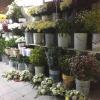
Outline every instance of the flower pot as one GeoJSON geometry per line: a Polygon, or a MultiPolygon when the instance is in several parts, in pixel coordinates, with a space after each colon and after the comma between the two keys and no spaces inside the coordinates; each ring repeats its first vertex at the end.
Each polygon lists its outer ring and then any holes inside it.
{"type": "Polygon", "coordinates": [[[49,70],[49,76],[53,78],[55,82],[58,82],[60,79],[60,71],[54,70],[49,70]]]}
{"type": "Polygon", "coordinates": [[[21,42],[19,43],[18,44],[18,49],[20,49],[20,48],[25,46],[25,42],[21,42]]]}
{"type": "Polygon", "coordinates": [[[42,33],[35,33],[33,34],[34,44],[39,45],[45,44],[44,43],[44,34],[42,33]]]}
{"type": "Polygon", "coordinates": [[[73,76],[69,76],[64,74],[62,74],[63,83],[65,88],[67,89],[71,89],[73,85],[74,81],[74,77],[73,76]]]}
{"type": "Polygon", "coordinates": [[[26,50],[25,48],[26,53],[27,54],[25,55],[29,57],[31,54],[32,49],[28,48],[26,50]]]}
{"type": "Polygon", "coordinates": [[[35,75],[40,73],[43,74],[44,74],[44,67],[42,66],[35,66],[35,75]]]}
{"type": "Polygon", "coordinates": [[[58,47],[67,48],[68,48],[69,43],[70,39],[70,38],[69,34],[65,34],[61,35],[63,34],[58,34],[58,47]]]}
{"type": "Polygon", "coordinates": [[[77,90],[83,94],[84,96],[88,97],[90,89],[90,81],[83,81],[76,79],[76,90],[77,90]]]}
{"type": "Polygon", "coordinates": [[[92,50],[99,51],[100,51],[100,33],[95,33],[93,34],[92,43],[92,50]]]}
{"type": "Polygon", "coordinates": [[[25,37],[26,45],[33,44],[33,33],[27,32],[25,32],[25,37]]]}
{"type": "Polygon", "coordinates": [[[25,70],[25,63],[18,63],[18,70],[25,70]]]}
{"type": "Polygon", "coordinates": [[[79,50],[85,50],[87,45],[87,33],[75,33],[74,36],[74,49],[79,50]]]}
{"type": "Polygon", "coordinates": [[[50,35],[50,33],[46,33],[45,36],[45,44],[47,47],[56,46],[57,44],[56,34],[51,33],[50,35]]]}

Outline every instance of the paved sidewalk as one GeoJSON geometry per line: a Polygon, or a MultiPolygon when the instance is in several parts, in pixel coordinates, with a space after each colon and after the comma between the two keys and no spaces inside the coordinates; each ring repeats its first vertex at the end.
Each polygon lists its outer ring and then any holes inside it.
{"type": "Polygon", "coordinates": [[[35,94],[36,96],[36,91],[35,91],[30,83],[26,82],[21,82],[9,81],[5,78],[2,77],[2,74],[6,71],[10,69],[10,67],[4,63],[0,62],[0,100],[34,100],[35,94]]]}
{"type": "MultiPolygon", "coordinates": [[[[34,98],[36,95],[36,90],[34,89],[33,88],[31,84],[27,82],[21,82],[9,81],[5,78],[2,77],[2,74],[6,71],[12,68],[10,67],[4,63],[2,62],[0,62],[0,100],[48,100],[48,97],[44,96],[42,96],[38,98],[34,98]]],[[[90,97],[90,99],[88,100],[100,100],[100,87],[99,85],[91,92],[90,97]]]]}

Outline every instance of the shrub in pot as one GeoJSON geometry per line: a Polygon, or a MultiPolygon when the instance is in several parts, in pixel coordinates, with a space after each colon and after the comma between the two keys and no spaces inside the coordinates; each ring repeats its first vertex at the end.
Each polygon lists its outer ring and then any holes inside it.
{"type": "Polygon", "coordinates": [[[81,50],[85,50],[87,46],[87,34],[88,36],[87,32],[88,32],[86,27],[85,24],[85,14],[86,12],[85,11],[83,12],[76,13],[75,17],[73,19],[72,25],[73,23],[72,28],[74,31],[74,49],[81,50]]]}
{"type": "Polygon", "coordinates": [[[59,64],[58,62],[60,69],[61,67],[62,76],[64,87],[68,89],[72,88],[74,82],[74,78],[71,72],[70,61],[70,57],[67,56],[69,55],[67,55],[59,57],[59,64]]]}
{"type": "Polygon", "coordinates": [[[49,48],[46,54],[47,58],[47,60],[49,68],[49,73],[50,77],[52,77],[55,81],[56,82],[60,80],[60,73],[58,65],[58,49],[54,47],[55,48],[49,48]]]}
{"type": "Polygon", "coordinates": [[[99,47],[100,43],[100,9],[92,9],[91,11],[87,11],[87,13],[85,15],[86,19],[85,17],[85,25],[88,31],[88,32],[93,33],[92,40],[92,49],[94,50],[98,50],[96,51],[100,50],[100,45],[99,47]]]}
{"type": "Polygon", "coordinates": [[[31,63],[34,65],[35,65],[35,74],[44,73],[44,68],[46,64],[46,57],[44,48],[38,47],[33,49],[31,54],[29,58],[31,63]]]}
{"type": "Polygon", "coordinates": [[[67,48],[70,42],[70,34],[69,36],[71,26],[69,21],[61,19],[62,20],[59,20],[57,21],[56,26],[58,34],[58,47],[67,48]]]}
{"type": "Polygon", "coordinates": [[[89,55],[83,56],[85,55],[81,56],[76,56],[72,58],[71,59],[71,65],[70,63],[71,67],[71,71],[75,77],[76,79],[76,90],[80,91],[80,92],[84,94],[82,95],[88,96],[90,87],[90,83],[91,79],[95,78],[97,76],[99,68],[98,62],[94,56],[93,55],[89,55]]]}
{"type": "Polygon", "coordinates": [[[17,57],[18,63],[18,70],[25,70],[25,67],[24,56],[20,55],[17,57]]]}

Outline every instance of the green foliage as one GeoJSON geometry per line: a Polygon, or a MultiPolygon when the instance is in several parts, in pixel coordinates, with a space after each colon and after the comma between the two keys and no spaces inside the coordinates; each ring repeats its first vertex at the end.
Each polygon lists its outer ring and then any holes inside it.
{"type": "Polygon", "coordinates": [[[5,47],[6,43],[4,38],[0,38],[0,54],[3,54],[4,52],[4,50],[6,46],[5,47]]]}
{"type": "Polygon", "coordinates": [[[99,33],[100,33],[100,9],[94,9],[90,11],[87,11],[85,14],[86,19],[85,17],[85,26],[88,31],[89,32],[94,33],[92,32],[99,33]]]}
{"type": "Polygon", "coordinates": [[[63,20],[59,20],[56,22],[56,26],[58,33],[62,34],[66,34],[70,33],[71,27],[71,23],[69,21],[65,20],[61,19],[63,20]]]}
{"type": "Polygon", "coordinates": [[[16,47],[16,45],[17,45],[15,41],[17,40],[13,38],[7,41],[6,42],[6,47],[16,47]]]}
{"type": "Polygon", "coordinates": [[[41,48],[37,48],[33,49],[31,54],[29,58],[31,63],[35,65],[36,66],[42,66],[46,65],[46,59],[45,50],[44,49],[40,47],[41,48]]]}
{"type": "Polygon", "coordinates": [[[14,35],[23,36],[24,36],[24,29],[20,29],[17,27],[15,28],[13,28],[12,31],[14,35]]]}
{"type": "Polygon", "coordinates": [[[71,71],[70,62],[70,58],[66,55],[64,56],[59,57],[59,62],[58,60],[59,67],[60,67],[63,74],[67,75],[71,75],[71,71]]]}

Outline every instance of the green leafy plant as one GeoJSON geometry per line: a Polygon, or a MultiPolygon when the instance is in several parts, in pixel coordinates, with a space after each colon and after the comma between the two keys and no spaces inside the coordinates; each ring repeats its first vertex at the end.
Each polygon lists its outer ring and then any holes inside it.
{"type": "Polygon", "coordinates": [[[66,90],[65,95],[66,100],[86,100],[85,96],[80,93],[79,91],[75,90],[68,90],[70,91],[66,90]]]}
{"type": "Polygon", "coordinates": [[[72,75],[71,71],[70,62],[70,58],[66,55],[64,56],[59,57],[58,63],[60,68],[61,68],[62,73],[66,75],[72,75]]]}
{"type": "Polygon", "coordinates": [[[36,47],[38,48],[33,49],[31,54],[29,58],[31,63],[35,65],[36,66],[44,66],[46,63],[46,57],[44,48],[38,47],[40,48],[36,47]]]}
{"type": "Polygon", "coordinates": [[[98,73],[99,68],[99,64],[95,57],[92,55],[83,56],[85,55],[81,56],[76,56],[71,58],[71,64],[70,62],[71,67],[71,71],[76,78],[80,80],[87,81],[85,80],[89,80],[96,77],[98,73]]]}
{"type": "Polygon", "coordinates": [[[6,51],[4,51],[6,47],[6,42],[4,38],[0,38],[0,54],[2,54],[6,51]]]}
{"type": "Polygon", "coordinates": [[[98,33],[100,33],[100,9],[94,9],[90,11],[87,11],[85,14],[86,19],[85,17],[85,26],[88,31],[88,32],[93,33],[93,32],[98,33]]]}
{"type": "Polygon", "coordinates": [[[15,41],[17,40],[14,38],[13,38],[7,41],[6,42],[6,47],[16,47],[17,45],[15,41]]]}
{"type": "Polygon", "coordinates": [[[57,33],[58,31],[58,33],[63,35],[64,34],[69,34],[71,29],[71,25],[69,21],[61,19],[62,20],[58,20],[56,23],[57,33]]]}

